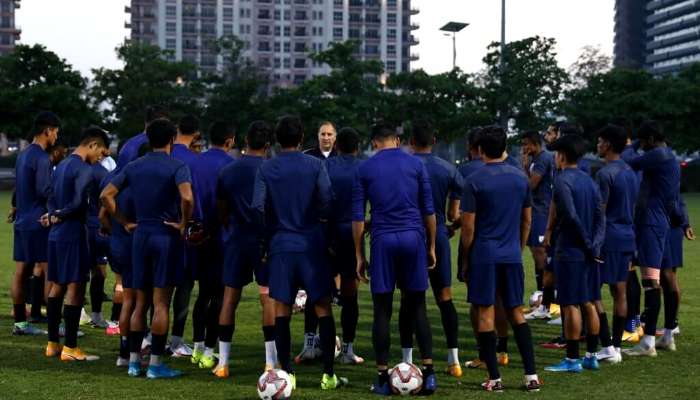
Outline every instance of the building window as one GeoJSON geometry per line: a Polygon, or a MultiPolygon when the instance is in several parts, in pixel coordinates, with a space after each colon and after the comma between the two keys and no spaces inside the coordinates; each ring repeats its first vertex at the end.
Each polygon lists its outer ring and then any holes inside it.
{"type": "Polygon", "coordinates": [[[396,53],[396,46],[394,45],[387,45],[387,54],[390,55],[395,55],[396,53]]]}
{"type": "Polygon", "coordinates": [[[289,26],[284,26],[283,31],[283,36],[287,37],[291,36],[291,27],[289,26]]]}
{"type": "Polygon", "coordinates": [[[284,58],[283,61],[283,67],[286,68],[290,68],[291,66],[291,62],[290,58],[284,58]]]}
{"type": "Polygon", "coordinates": [[[296,58],[294,62],[294,68],[306,68],[306,59],[302,58],[296,58]]]}
{"type": "Polygon", "coordinates": [[[299,85],[303,83],[306,79],[306,75],[298,74],[300,75],[294,75],[294,84],[299,85]]]}
{"type": "Polygon", "coordinates": [[[396,39],[396,37],[397,31],[394,29],[389,29],[387,32],[387,37],[390,39],[396,39]]]}
{"type": "Polygon", "coordinates": [[[223,28],[224,35],[233,35],[233,25],[231,24],[225,24],[224,23],[223,28]]]}
{"type": "Polygon", "coordinates": [[[271,51],[269,42],[265,41],[263,42],[259,42],[258,47],[258,51],[271,51]]]}
{"type": "Polygon", "coordinates": [[[223,17],[227,19],[232,19],[233,17],[233,8],[225,7],[227,8],[223,8],[223,17]]]}
{"type": "Polygon", "coordinates": [[[171,17],[176,17],[176,7],[174,6],[166,6],[166,16],[171,17]]]}
{"type": "Polygon", "coordinates": [[[395,0],[387,0],[387,6],[390,7],[396,7],[397,5],[397,1],[395,0]]]}
{"type": "Polygon", "coordinates": [[[294,51],[297,52],[305,52],[307,51],[305,43],[301,42],[297,42],[294,46],[294,51]]]}
{"type": "Polygon", "coordinates": [[[368,38],[377,39],[379,38],[379,34],[378,30],[374,29],[368,29],[367,31],[366,29],[365,37],[368,38]]]}
{"type": "Polygon", "coordinates": [[[361,22],[361,14],[357,13],[351,13],[349,16],[349,21],[352,22],[361,22]]]}
{"type": "Polygon", "coordinates": [[[176,49],[176,39],[171,38],[167,38],[169,39],[166,39],[166,48],[172,50],[176,49]]]}
{"type": "Polygon", "coordinates": [[[275,42],[274,45],[274,51],[276,52],[280,52],[281,50],[281,46],[280,42],[275,42]]]}
{"type": "Polygon", "coordinates": [[[390,24],[396,24],[397,19],[395,13],[388,13],[387,16],[387,23],[390,24]]]}
{"type": "Polygon", "coordinates": [[[306,27],[295,27],[295,31],[294,34],[295,36],[300,37],[307,36],[307,34],[306,27]]]}
{"type": "Polygon", "coordinates": [[[379,49],[377,45],[366,45],[365,50],[366,54],[374,55],[379,54],[379,49]]]}
{"type": "Polygon", "coordinates": [[[387,61],[386,66],[388,71],[391,72],[395,72],[396,70],[396,61],[387,61]]]}
{"type": "Polygon", "coordinates": [[[333,14],[333,18],[334,22],[343,22],[343,13],[342,11],[340,12],[334,12],[333,14]]]}
{"type": "Polygon", "coordinates": [[[171,33],[176,33],[176,28],[177,26],[175,22],[167,22],[166,25],[166,32],[171,33]]]}
{"type": "Polygon", "coordinates": [[[335,40],[342,40],[343,36],[343,28],[334,28],[333,31],[333,36],[335,40]]]}
{"type": "Polygon", "coordinates": [[[285,53],[289,53],[291,50],[291,43],[289,42],[284,42],[283,46],[284,50],[285,53]]]}

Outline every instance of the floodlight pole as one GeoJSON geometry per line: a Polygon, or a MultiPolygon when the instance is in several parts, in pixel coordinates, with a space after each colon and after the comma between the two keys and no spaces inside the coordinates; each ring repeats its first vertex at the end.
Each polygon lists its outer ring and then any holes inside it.
{"type": "Polygon", "coordinates": [[[456,68],[456,59],[457,55],[456,44],[456,32],[454,32],[452,33],[453,39],[453,72],[456,68]]]}
{"type": "MultiPolygon", "coordinates": [[[[501,47],[499,63],[499,71],[501,78],[501,83],[502,83],[506,70],[505,60],[506,44],[506,0],[502,0],[501,5],[502,5],[501,26],[501,47]]],[[[507,113],[507,107],[504,106],[500,111],[500,123],[503,128],[507,129],[508,120],[507,113]]]]}

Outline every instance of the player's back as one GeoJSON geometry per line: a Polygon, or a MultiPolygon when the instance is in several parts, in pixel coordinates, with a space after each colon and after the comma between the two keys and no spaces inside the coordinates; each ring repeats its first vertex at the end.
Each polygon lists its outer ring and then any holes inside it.
{"type": "Polygon", "coordinates": [[[602,200],[606,207],[606,229],[605,246],[608,251],[635,251],[634,216],[634,205],[637,198],[639,187],[637,174],[622,160],[615,160],[607,163],[596,175],[596,181],[600,189],[602,200]]]}
{"type": "Polygon", "coordinates": [[[142,132],[128,139],[122,147],[118,155],[117,164],[118,167],[122,168],[132,161],[138,158],[139,149],[144,145],[148,143],[148,139],[146,133],[142,132]]]}
{"type": "MultiPolygon", "coordinates": [[[[354,191],[358,191],[360,186],[371,206],[371,233],[375,236],[380,234],[413,230],[423,232],[423,214],[433,214],[434,211],[429,179],[426,169],[420,160],[398,148],[381,150],[361,165],[359,169],[354,191]]],[[[353,214],[355,219],[364,214],[364,204],[358,204],[353,195],[353,214]]]]}
{"type": "Polygon", "coordinates": [[[594,219],[596,211],[600,206],[600,199],[597,187],[590,176],[584,171],[578,168],[565,168],[558,173],[555,182],[555,195],[557,222],[559,235],[556,241],[556,256],[562,261],[585,261],[590,256],[588,252],[592,250],[590,246],[594,241],[595,230],[594,219]],[[572,211],[577,215],[577,220],[572,220],[572,211]]]}
{"type": "MultiPolygon", "coordinates": [[[[131,190],[135,206],[135,214],[139,230],[164,231],[168,229],[163,222],[179,222],[179,199],[178,182],[190,180],[190,169],[182,162],[173,158],[165,152],[151,152],[127,165],[121,173],[115,179],[119,180],[119,176],[126,181],[131,190]]],[[[116,186],[121,187],[121,182],[116,186]]]]}
{"type": "Polygon", "coordinates": [[[463,184],[462,178],[460,174],[454,166],[445,160],[432,154],[420,153],[413,154],[420,159],[424,164],[428,173],[432,192],[437,224],[443,226],[446,222],[445,213],[448,197],[452,195],[452,198],[459,199],[461,195],[461,188],[463,184]]]}
{"type": "Polygon", "coordinates": [[[257,230],[259,226],[256,221],[256,212],[252,207],[255,179],[259,169],[264,160],[263,157],[257,156],[244,155],[223,167],[219,174],[218,182],[217,196],[227,202],[232,225],[234,229],[238,229],[244,231],[257,230]]]}
{"type": "Polygon", "coordinates": [[[352,221],[352,191],[355,177],[358,169],[362,162],[353,155],[343,154],[334,157],[328,158],[325,162],[333,192],[333,198],[331,208],[329,215],[329,224],[336,226],[341,225],[350,225],[352,221]]]}
{"type": "Polygon", "coordinates": [[[43,148],[36,144],[31,144],[19,154],[16,163],[16,201],[17,211],[15,225],[16,229],[21,230],[37,230],[42,228],[38,222],[40,218],[46,211],[47,200],[51,192],[50,178],[51,170],[49,156],[43,148]]]}
{"type": "Polygon", "coordinates": [[[216,195],[217,181],[220,171],[234,159],[224,151],[217,148],[212,148],[195,158],[190,168],[192,177],[198,183],[197,192],[200,215],[196,216],[201,218],[206,228],[211,231],[217,226],[218,217],[216,205],[216,195]]]}
{"type": "MultiPolygon", "coordinates": [[[[273,236],[270,248],[272,252],[281,251],[306,251],[309,245],[318,241],[318,237],[321,219],[327,217],[330,200],[330,183],[324,166],[321,160],[297,151],[279,153],[275,158],[263,163],[259,171],[259,178],[264,180],[266,204],[271,206],[264,211],[271,213],[266,216],[266,222],[273,236]]],[[[258,200],[254,198],[254,204],[259,211],[264,205],[258,204],[258,200]]]]}
{"type": "Polygon", "coordinates": [[[541,179],[537,187],[532,190],[533,209],[533,213],[544,215],[548,214],[552,196],[552,187],[556,168],[553,154],[546,150],[542,150],[534,159],[530,167],[531,174],[541,175],[541,179]]]}
{"type": "Polygon", "coordinates": [[[677,206],[680,187],[680,167],[670,147],[659,147],[648,151],[638,157],[624,159],[633,169],[642,171],[642,180],[635,212],[635,224],[640,225],[653,225],[668,228],[670,224],[670,220],[678,213],[677,206]]]}
{"type": "Polygon", "coordinates": [[[461,175],[464,182],[469,176],[477,171],[486,164],[479,158],[471,160],[464,164],[460,166],[458,170],[461,175]]]}
{"type": "Polygon", "coordinates": [[[61,218],[61,222],[52,226],[49,236],[49,240],[76,240],[86,233],[86,224],[89,211],[89,197],[91,188],[92,174],[91,166],[77,155],[73,154],[60,162],[52,176],[52,194],[49,200],[49,212],[60,210],[64,212],[61,218]]]}
{"type": "Polygon", "coordinates": [[[473,262],[498,263],[521,263],[521,241],[520,234],[523,208],[528,208],[531,204],[530,194],[527,179],[522,170],[504,162],[486,163],[477,173],[473,173],[465,180],[461,207],[464,212],[475,212],[475,225],[474,248],[479,249],[478,254],[472,254],[473,262]]]}

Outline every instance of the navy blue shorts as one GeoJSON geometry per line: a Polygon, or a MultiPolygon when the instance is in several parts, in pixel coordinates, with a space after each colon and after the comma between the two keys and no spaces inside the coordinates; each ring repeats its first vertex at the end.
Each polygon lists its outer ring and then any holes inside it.
{"type": "Polygon", "coordinates": [[[90,258],[93,266],[108,265],[109,246],[110,248],[109,237],[101,236],[99,233],[97,228],[88,228],[88,238],[89,242],[90,258]]]}
{"type": "Polygon", "coordinates": [[[668,232],[664,255],[661,268],[664,269],[679,268],[683,266],[683,242],[685,235],[683,228],[673,228],[668,232]]]}
{"type": "Polygon", "coordinates": [[[469,264],[469,277],[467,301],[473,305],[482,306],[490,306],[495,304],[496,300],[496,295],[499,294],[503,302],[503,306],[507,309],[511,309],[523,304],[524,288],[524,273],[522,263],[485,263],[481,264],[469,264]]]}
{"type": "Polygon", "coordinates": [[[640,267],[661,269],[669,229],[646,225],[638,227],[636,232],[637,244],[637,260],[640,267]]]}
{"type": "MultiPolygon", "coordinates": [[[[110,259],[110,267],[114,273],[120,275],[122,280],[122,286],[130,290],[133,286],[133,268],[131,258],[131,245],[129,248],[117,253],[112,253],[110,259]]],[[[129,245],[132,243],[129,240],[129,245]]]]}
{"type": "Polygon", "coordinates": [[[44,229],[25,231],[14,229],[14,240],[13,255],[14,261],[30,264],[39,263],[44,263],[48,261],[48,243],[49,229],[44,229]]]}
{"type": "Polygon", "coordinates": [[[89,281],[91,265],[87,237],[80,238],[82,239],[71,241],[48,241],[48,248],[49,257],[48,264],[48,281],[63,285],[71,283],[83,283],[89,281]]]}
{"type": "Polygon", "coordinates": [[[528,247],[544,247],[544,238],[547,226],[548,219],[548,215],[544,214],[534,214],[533,212],[532,217],[530,232],[527,243],[528,247]]]}
{"type": "Polygon", "coordinates": [[[601,281],[606,284],[611,285],[621,282],[626,282],[628,277],[630,263],[634,255],[632,252],[626,252],[604,251],[603,256],[604,264],[601,265],[600,270],[601,281]]]}
{"type": "Polygon", "coordinates": [[[162,288],[178,286],[184,280],[184,243],[177,232],[147,232],[141,231],[137,228],[133,237],[132,260],[133,271],[132,288],[137,289],[162,288]]]}
{"type": "Polygon", "coordinates": [[[421,231],[406,231],[376,235],[371,238],[370,249],[370,264],[369,269],[371,293],[386,293],[393,292],[396,286],[401,290],[416,291],[425,291],[428,287],[427,250],[424,236],[421,231]]]}
{"type": "Polygon", "coordinates": [[[355,255],[355,249],[353,239],[350,237],[350,241],[336,242],[332,243],[331,251],[328,258],[334,274],[339,276],[344,279],[357,279],[357,261],[355,255]]]}
{"type": "Polygon", "coordinates": [[[303,252],[283,252],[271,254],[269,260],[269,293],[270,297],[282,303],[289,305],[294,303],[298,289],[304,289],[307,294],[307,306],[315,303],[325,297],[330,296],[333,284],[331,272],[319,249],[303,252]]]}
{"type": "Polygon", "coordinates": [[[241,289],[253,281],[253,276],[255,276],[256,283],[260,286],[268,286],[269,280],[268,267],[262,261],[263,254],[257,237],[252,235],[231,236],[224,246],[224,258],[222,278],[224,286],[241,289]]]}
{"type": "Polygon", "coordinates": [[[558,260],[555,264],[557,281],[556,285],[557,291],[557,301],[561,306],[576,305],[582,304],[600,299],[600,271],[598,265],[594,266],[587,262],[564,261],[558,260]]]}
{"type": "Polygon", "coordinates": [[[447,287],[451,287],[452,279],[451,250],[447,230],[444,226],[438,229],[436,236],[436,267],[428,272],[430,284],[433,290],[440,290],[447,287]]]}
{"type": "Polygon", "coordinates": [[[109,241],[110,267],[115,274],[124,275],[123,269],[128,268],[129,270],[128,274],[130,275],[132,260],[131,261],[132,253],[132,236],[124,237],[111,236],[109,241]]]}

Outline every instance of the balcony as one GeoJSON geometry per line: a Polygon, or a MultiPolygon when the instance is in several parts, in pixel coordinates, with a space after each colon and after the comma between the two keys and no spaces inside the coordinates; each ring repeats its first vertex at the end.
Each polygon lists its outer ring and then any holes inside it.
{"type": "Polygon", "coordinates": [[[411,62],[412,61],[417,61],[421,58],[420,57],[418,53],[411,53],[409,58],[411,62]]]}
{"type": "Polygon", "coordinates": [[[410,15],[416,15],[420,13],[420,9],[418,7],[412,6],[410,9],[410,15]]]}
{"type": "Polygon", "coordinates": [[[127,22],[124,23],[124,28],[129,29],[131,29],[132,28],[132,24],[131,23],[127,21],[127,22]]]}
{"type": "Polygon", "coordinates": [[[410,22],[410,30],[416,30],[420,29],[420,24],[416,22],[412,22],[411,24],[410,22]]]}
{"type": "Polygon", "coordinates": [[[416,37],[412,35],[409,38],[408,43],[409,41],[409,45],[414,46],[418,45],[420,42],[417,37],[416,37]]]}
{"type": "Polygon", "coordinates": [[[130,14],[132,11],[131,7],[129,6],[125,6],[124,8],[124,12],[130,14]]]}

